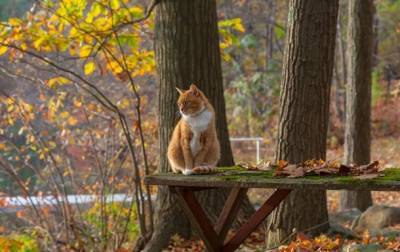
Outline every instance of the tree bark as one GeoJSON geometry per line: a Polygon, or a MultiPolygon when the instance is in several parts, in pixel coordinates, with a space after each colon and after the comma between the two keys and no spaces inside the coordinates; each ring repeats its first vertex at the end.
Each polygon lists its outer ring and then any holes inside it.
{"type": "MultiPolygon", "coordinates": [[[[371,107],[371,78],[373,43],[373,0],[349,0],[348,46],[348,74],[346,94],[346,116],[344,153],[345,157],[345,163],[366,164],[370,162],[370,150],[371,138],[370,127],[371,107]]],[[[342,191],[340,199],[340,209],[358,208],[362,211],[366,210],[372,203],[371,193],[367,191],[342,191]]]]}
{"type": "MultiPolygon", "coordinates": [[[[223,88],[216,6],[215,0],[163,0],[156,6],[155,33],[155,52],[159,82],[158,106],[160,160],[159,165],[159,172],[169,172],[170,168],[167,158],[167,147],[174,127],[179,117],[178,109],[176,104],[178,96],[175,86],[187,90],[191,83],[195,83],[209,99],[214,107],[216,114],[216,127],[221,146],[221,157],[219,165],[224,166],[230,166],[234,164],[227,126],[223,88]]],[[[168,244],[170,236],[177,233],[184,237],[191,236],[190,224],[177,204],[176,196],[170,193],[167,187],[159,187],[156,203],[155,233],[144,251],[160,251],[168,244]]],[[[197,197],[204,207],[206,212],[211,219],[215,220],[222,207],[227,194],[226,190],[210,190],[206,192],[196,193],[197,197]]],[[[245,203],[247,211],[251,211],[251,205],[246,197],[245,203]]]]}
{"type": "MultiPolygon", "coordinates": [[[[283,69],[282,87],[280,97],[280,116],[276,156],[277,160],[286,160],[291,163],[296,163],[311,159],[325,159],[327,131],[328,126],[330,85],[333,69],[338,0],[290,0],[289,5],[288,23],[286,45],[283,69]]],[[[297,231],[306,231],[310,229],[315,232],[324,231],[329,225],[326,204],[326,193],[322,190],[294,190],[286,200],[273,212],[269,225],[268,245],[271,247],[281,243],[292,233],[293,229],[297,231]]]]}

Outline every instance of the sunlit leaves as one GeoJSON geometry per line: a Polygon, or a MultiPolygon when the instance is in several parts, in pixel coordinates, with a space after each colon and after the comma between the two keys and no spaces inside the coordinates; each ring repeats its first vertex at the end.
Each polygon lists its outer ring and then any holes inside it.
{"type": "MultiPolygon", "coordinates": [[[[154,51],[141,48],[143,37],[154,24],[151,18],[138,24],[127,25],[124,29],[113,30],[125,23],[144,16],[144,10],[141,6],[129,5],[130,1],[114,0],[101,0],[89,1],[73,0],[51,1],[42,2],[44,8],[50,8],[49,15],[45,11],[27,15],[27,19],[11,19],[7,22],[12,26],[11,33],[2,28],[0,36],[25,50],[34,50],[43,53],[51,53],[56,52],[85,59],[89,57],[94,57],[90,61],[84,62],[83,69],[85,75],[93,75],[98,67],[98,73],[102,75],[107,73],[113,75],[119,80],[126,80],[128,74],[132,77],[154,73],[154,51]]],[[[243,32],[244,28],[240,18],[219,21],[219,28],[221,35],[221,43],[222,55],[225,60],[230,60],[229,53],[224,50],[233,45],[239,44],[234,32],[243,32]]],[[[51,88],[65,84],[60,78],[46,82],[51,88]]],[[[0,47],[0,55],[7,52],[7,47],[0,47]]],[[[12,53],[11,58],[23,55],[12,53]]]]}
{"type": "Polygon", "coordinates": [[[233,46],[233,45],[238,46],[240,45],[239,40],[233,31],[242,32],[244,32],[244,28],[243,26],[240,18],[236,18],[232,19],[224,20],[218,22],[220,37],[221,37],[220,46],[221,50],[222,48],[221,54],[222,58],[226,61],[230,61],[231,57],[229,53],[225,50],[233,46]]]}
{"type": "MultiPolygon", "coordinates": [[[[6,26],[0,26],[0,40],[15,48],[0,47],[0,54],[7,54],[11,60],[15,60],[17,68],[22,61],[34,70],[23,72],[24,77],[33,78],[32,82],[37,81],[36,91],[29,95],[35,103],[30,104],[22,101],[0,101],[1,116],[0,129],[15,130],[13,134],[24,140],[18,151],[23,150],[33,152],[40,161],[46,179],[54,172],[50,167],[60,167],[62,176],[72,176],[70,166],[82,167],[77,161],[89,162],[88,169],[95,167],[91,154],[98,153],[101,162],[105,161],[107,170],[116,167],[132,167],[132,163],[122,165],[124,161],[131,162],[125,149],[127,139],[132,139],[133,145],[140,146],[140,140],[136,135],[140,124],[135,110],[136,100],[133,90],[142,91],[135,82],[155,73],[155,57],[152,45],[153,16],[139,23],[131,22],[145,16],[143,7],[134,5],[128,0],[49,0],[38,2],[38,9],[20,19],[10,19],[6,26]],[[117,109],[122,111],[127,120],[127,126],[132,133],[130,137],[125,137],[118,118],[117,109]],[[97,90],[105,93],[106,98],[97,99],[93,94],[98,95],[97,90]],[[112,106],[103,105],[108,97],[112,106]],[[120,149],[123,153],[115,152],[120,149]],[[39,70],[36,75],[36,66],[39,70]],[[37,55],[43,58],[32,56],[37,55]]],[[[223,40],[226,44],[225,49],[234,44],[237,39],[229,34],[233,31],[238,32],[244,30],[239,19],[223,24],[220,29],[224,31],[223,40]]],[[[158,129],[155,121],[143,123],[145,129],[144,134],[152,135],[151,142],[158,129]]],[[[25,162],[33,156],[24,153],[12,156],[25,162]]],[[[118,184],[113,189],[130,189],[134,183],[118,184]]],[[[99,184],[90,187],[93,193],[98,193],[99,184]]],[[[142,98],[141,103],[145,110],[150,110],[145,105],[146,99],[142,98]]],[[[114,177],[109,177],[110,184],[115,182],[114,177]]],[[[5,143],[0,148],[8,149],[5,143]]]]}
{"type": "Polygon", "coordinates": [[[102,12],[103,12],[104,8],[103,6],[96,2],[94,3],[93,3],[90,11],[89,11],[85,20],[86,22],[91,23],[93,22],[94,18],[98,17],[102,12]]]}
{"type": "Polygon", "coordinates": [[[221,28],[231,28],[240,32],[244,32],[245,30],[243,26],[242,22],[240,18],[233,18],[235,19],[231,19],[220,21],[218,22],[218,26],[221,28]]]}

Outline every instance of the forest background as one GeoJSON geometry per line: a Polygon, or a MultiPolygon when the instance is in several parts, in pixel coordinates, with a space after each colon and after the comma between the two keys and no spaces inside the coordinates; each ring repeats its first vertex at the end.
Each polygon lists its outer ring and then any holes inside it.
{"type": "MultiPolygon", "coordinates": [[[[131,173],[142,174],[156,170],[159,161],[157,139],[157,82],[153,46],[153,16],[146,8],[148,1],[100,1],[104,6],[93,1],[60,1],[60,6],[49,1],[17,0],[2,0],[0,4],[1,21],[8,23],[1,28],[1,37],[17,42],[16,49],[0,45],[0,88],[1,92],[0,109],[0,155],[4,169],[0,171],[0,192],[6,196],[80,193],[101,195],[106,203],[108,194],[117,193],[135,194],[133,186],[131,173]],[[120,30],[107,33],[109,26],[120,27],[120,30]],[[101,15],[113,17],[113,21],[102,19],[101,15]],[[62,63],[62,69],[55,67],[52,62],[62,63]],[[77,22],[72,22],[65,17],[73,17],[77,22]],[[105,47],[99,39],[109,42],[105,47]],[[134,139],[129,144],[122,139],[134,139]],[[94,27],[85,27],[86,22],[94,27]],[[125,29],[129,23],[133,27],[125,29]]],[[[279,97],[288,5],[287,1],[254,0],[220,1],[217,6],[218,14],[226,111],[230,137],[262,137],[261,152],[263,161],[274,160],[279,108],[279,97]]],[[[398,140],[400,136],[400,46],[400,1],[375,0],[372,88],[372,159],[389,166],[400,163],[398,140]]],[[[346,57],[347,1],[340,1],[332,85],[327,159],[341,159],[343,152],[345,111],[346,57]]],[[[120,247],[134,237],[144,225],[120,225],[120,218],[136,219],[136,213],[145,215],[145,205],[130,205],[123,214],[118,210],[119,204],[92,204],[80,216],[90,228],[91,246],[120,247]],[[121,232],[116,236],[105,228],[109,225],[121,232]],[[100,236],[104,240],[99,244],[95,243],[100,236]]],[[[9,225],[1,225],[0,232],[7,233],[25,223],[38,225],[67,237],[69,232],[76,235],[78,228],[63,227],[41,220],[37,223],[30,218],[36,214],[43,217],[50,216],[57,220],[50,209],[17,211],[20,221],[9,225]]],[[[231,144],[236,162],[255,162],[255,143],[236,143],[231,144]]],[[[40,229],[35,229],[35,235],[66,242],[40,229]]],[[[66,205],[60,204],[61,216],[70,218],[72,214],[66,205]]],[[[331,212],[338,207],[333,193],[330,199],[331,212]]],[[[146,195],[152,195],[151,189],[136,185],[146,195]]],[[[77,238],[69,245],[74,246],[81,241],[77,238]]]]}

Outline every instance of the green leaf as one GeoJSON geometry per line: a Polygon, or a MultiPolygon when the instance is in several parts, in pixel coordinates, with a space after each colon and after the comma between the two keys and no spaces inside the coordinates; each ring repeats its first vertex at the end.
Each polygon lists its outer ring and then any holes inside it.
{"type": "Polygon", "coordinates": [[[285,37],[285,32],[286,34],[285,30],[278,26],[275,26],[274,30],[275,34],[278,39],[281,39],[285,37]]]}
{"type": "Polygon", "coordinates": [[[121,45],[128,45],[133,49],[138,47],[137,38],[132,34],[122,34],[118,36],[118,40],[121,45]]]}

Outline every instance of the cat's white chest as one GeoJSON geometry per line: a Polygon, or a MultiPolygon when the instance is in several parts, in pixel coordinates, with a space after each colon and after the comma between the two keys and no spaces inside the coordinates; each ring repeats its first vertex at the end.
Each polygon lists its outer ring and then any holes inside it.
{"type": "Polygon", "coordinates": [[[185,120],[190,126],[192,130],[193,136],[190,143],[191,150],[193,157],[199,152],[201,148],[200,139],[201,133],[205,131],[209,126],[210,123],[212,119],[212,112],[211,112],[206,109],[199,114],[195,116],[189,116],[183,115],[183,120],[185,120]]]}

